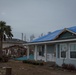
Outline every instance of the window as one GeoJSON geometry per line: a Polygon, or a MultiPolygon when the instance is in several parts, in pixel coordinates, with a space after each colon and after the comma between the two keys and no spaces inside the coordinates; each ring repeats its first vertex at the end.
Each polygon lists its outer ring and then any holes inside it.
{"type": "Polygon", "coordinates": [[[66,54],[67,48],[67,44],[60,44],[60,50],[61,58],[66,58],[66,54]]]}
{"type": "Polygon", "coordinates": [[[38,50],[39,48],[39,54],[40,56],[44,56],[44,46],[39,46],[38,50]]]}
{"type": "Polygon", "coordinates": [[[76,44],[74,43],[75,44],[70,44],[70,58],[76,58],[76,44]]]}

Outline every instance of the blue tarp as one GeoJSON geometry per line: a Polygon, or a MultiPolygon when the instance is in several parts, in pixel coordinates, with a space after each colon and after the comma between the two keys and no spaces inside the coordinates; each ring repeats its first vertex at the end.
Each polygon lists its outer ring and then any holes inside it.
{"type": "Polygon", "coordinates": [[[76,26],[72,26],[74,27],[66,28],[69,30],[76,33],[76,26]]]}
{"type": "MultiPolygon", "coordinates": [[[[31,43],[35,42],[39,42],[50,41],[54,40],[56,36],[60,34],[63,30],[62,28],[61,30],[57,30],[48,34],[36,39],[30,42],[33,42],[31,43]]],[[[66,28],[69,30],[76,33],[76,26],[72,26],[74,27],[66,28]]]]}
{"type": "MultiPolygon", "coordinates": [[[[27,57],[28,56],[22,56],[24,57],[15,58],[15,60],[19,60],[23,61],[24,60],[28,60],[27,57]]],[[[29,55],[29,60],[34,60],[34,55],[30,54],[32,55],[29,55]]]]}
{"type": "Polygon", "coordinates": [[[33,42],[39,42],[52,40],[63,30],[58,30],[54,32],[53,32],[41,37],[32,41],[33,42]]]}

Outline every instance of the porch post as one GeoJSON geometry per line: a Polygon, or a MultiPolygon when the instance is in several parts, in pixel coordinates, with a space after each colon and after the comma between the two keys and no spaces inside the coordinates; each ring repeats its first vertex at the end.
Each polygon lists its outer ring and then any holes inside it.
{"type": "Polygon", "coordinates": [[[47,45],[45,43],[45,62],[47,62],[47,45]]]}
{"type": "Polygon", "coordinates": [[[56,59],[58,56],[58,44],[56,44],[56,59]]]}
{"type": "Polygon", "coordinates": [[[37,60],[37,45],[35,45],[34,55],[34,59],[37,60]]]}
{"type": "Polygon", "coordinates": [[[27,46],[27,59],[29,59],[29,46],[27,46]]]}

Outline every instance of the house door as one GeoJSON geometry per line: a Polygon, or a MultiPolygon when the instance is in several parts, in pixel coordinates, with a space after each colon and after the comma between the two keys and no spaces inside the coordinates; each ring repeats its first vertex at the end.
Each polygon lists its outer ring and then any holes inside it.
{"type": "Polygon", "coordinates": [[[56,56],[56,52],[55,47],[53,44],[52,46],[48,46],[47,49],[47,61],[55,61],[56,56]]]}

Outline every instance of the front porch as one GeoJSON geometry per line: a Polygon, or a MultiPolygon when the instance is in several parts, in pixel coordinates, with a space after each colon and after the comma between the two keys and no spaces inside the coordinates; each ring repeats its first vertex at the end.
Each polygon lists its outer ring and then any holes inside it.
{"type": "MultiPolygon", "coordinates": [[[[34,56],[34,60],[41,60],[47,62],[48,61],[55,62],[56,54],[55,44],[35,44],[37,45],[31,45],[32,46],[33,46],[33,50],[34,54],[33,52],[34,56]]],[[[27,57],[29,60],[29,56],[30,52],[29,54],[30,51],[30,44],[27,48],[27,57]]]]}

